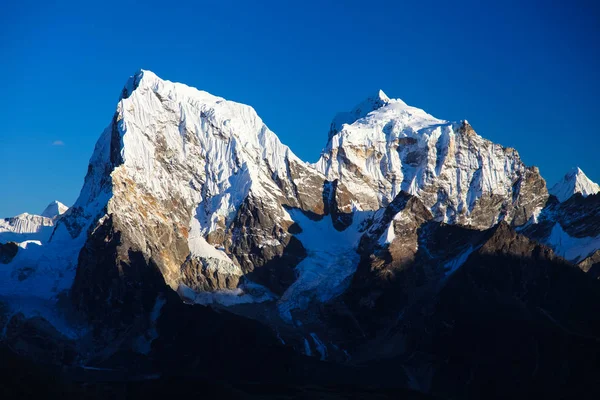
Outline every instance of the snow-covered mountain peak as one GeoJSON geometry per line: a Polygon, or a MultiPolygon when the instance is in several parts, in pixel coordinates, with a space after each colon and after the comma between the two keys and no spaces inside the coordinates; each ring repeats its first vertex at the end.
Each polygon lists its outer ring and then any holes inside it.
{"type": "Polygon", "coordinates": [[[41,214],[41,216],[49,218],[54,218],[59,216],[63,214],[68,210],[67,206],[58,201],[54,201],[49,204],[41,214]]]}
{"type": "MultiPolygon", "coordinates": [[[[137,170],[152,174],[153,169],[147,163],[153,161],[151,156],[168,149],[170,163],[183,163],[184,159],[192,160],[208,158],[215,169],[215,178],[226,179],[240,170],[245,170],[249,178],[257,177],[259,171],[252,166],[259,160],[264,160],[277,172],[284,173],[285,169],[284,161],[286,157],[299,161],[291,152],[288,147],[283,145],[274,133],[269,130],[252,107],[225,99],[183,84],[163,80],[150,71],[142,70],[129,79],[125,88],[127,95],[122,98],[118,108],[118,119],[122,121],[123,129],[121,154],[127,166],[131,164],[137,170]]],[[[158,181],[149,175],[143,181],[158,181]]]]}
{"type": "Polygon", "coordinates": [[[559,201],[563,202],[570,198],[570,197],[576,193],[580,193],[583,197],[600,192],[600,185],[590,180],[579,167],[574,167],[557,183],[549,190],[549,193],[557,197],[559,201]]]}
{"type": "Polygon", "coordinates": [[[531,214],[532,210],[511,210],[512,215],[505,215],[507,209],[518,206],[518,195],[530,189],[519,190],[520,185],[537,185],[543,182],[543,190],[533,196],[541,203],[546,195],[545,183],[534,169],[528,169],[522,162],[516,151],[491,142],[479,136],[466,120],[455,122],[439,119],[416,107],[412,107],[401,100],[388,99],[387,95],[385,100],[378,97],[371,98],[355,108],[352,112],[338,115],[332,124],[327,145],[315,167],[330,180],[338,179],[358,198],[363,209],[377,209],[388,204],[401,190],[420,197],[438,219],[446,222],[468,224],[483,228],[490,227],[505,218],[509,221],[519,214],[514,223],[524,223],[525,215],[531,214]]]}
{"type": "Polygon", "coordinates": [[[184,114],[193,115],[199,114],[200,117],[211,121],[212,125],[224,125],[225,129],[219,132],[226,136],[233,135],[239,140],[252,147],[257,151],[261,151],[266,145],[272,144],[267,142],[276,137],[265,125],[254,109],[250,106],[225,99],[184,84],[162,79],[152,72],[147,70],[140,70],[130,77],[123,90],[122,100],[128,100],[131,95],[136,94],[136,99],[126,103],[138,103],[142,108],[131,106],[127,109],[117,111],[137,117],[143,114],[152,114],[179,113],[182,119],[181,124],[185,126],[184,114]],[[180,105],[184,106],[179,109],[174,109],[180,105]]]}
{"type": "MultiPolygon", "coordinates": [[[[127,80],[112,121],[96,144],[82,191],[71,212],[61,220],[52,241],[57,240],[65,229],[73,239],[88,231],[88,227],[120,230],[123,245],[152,256],[170,286],[177,289],[181,283],[193,288],[201,286],[191,274],[199,265],[206,270],[217,270],[229,276],[218,285],[235,285],[243,270],[251,270],[258,261],[246,257],[250,244],[240,242],[246,240],[265,254],[266,261],[280,253],[291,237],[286,229],[291,223],[283,205],[323,213],[323,176],[296,157],[264,123],[252,107],[224,99],[186,85],[163,80],[150,71],[141,70],[127,80]],[[251,212],[259,213],[263,231],[248,236],[237,232],[236,221],[251,212]],[[146,232],[161,232],[155,236],[146,232]]],[[[254,215],[245,225],[244,232],[255,224],[254,215]]]]}

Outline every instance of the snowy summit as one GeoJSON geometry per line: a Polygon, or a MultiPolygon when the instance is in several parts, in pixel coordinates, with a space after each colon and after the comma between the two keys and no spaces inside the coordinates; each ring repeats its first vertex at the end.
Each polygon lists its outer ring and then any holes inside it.
{"type": "Polygon", "coordinates": [[[549,191],[549,193],[557,197],[560,202],[563,202],[567,200],[576,193],[580,193],[583,197],[600,192],[600,185],[590,180],[580,168],[575,167],[564,176],[562,180],[555,184],[549,191]]]}
{"type": "Polygon", "coordinates": [[[59,216],[63,214],[68,210],[67,206],[58,201],[54,201],[48,205],[42,213],[41,216],[49,218],[54,218],[59,216]]]}

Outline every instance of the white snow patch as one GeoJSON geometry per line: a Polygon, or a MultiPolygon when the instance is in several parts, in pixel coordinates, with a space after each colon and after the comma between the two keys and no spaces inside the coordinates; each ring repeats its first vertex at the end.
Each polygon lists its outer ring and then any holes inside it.
{"type": "Polygon", "coordinates": [[[193,303],[205,305],[218,304],[224,306],[232,306],[241,304],[258,303],[275,300],[276,296],[266,288],[255,283],[250,282],[246,282],[239,287],[234,289],[223,289],[212,292],[196,292],[184,284],[180,284],[177,290],[178,294],[186,301],[193,303]]]}
{"type": "Polygon", "coordinates": [[[391,221],[388,226],[379,239],[378,243],[382,246],[384,246],[391,243],[395,238],[394,226],[394,222],[392,221],[391,221]]]}
{"type": "Polygon", "coordinates": [[[532,215],[529,221],[530,224],[537,224],[539,221],[539,217],[543,209],[543,207],[536,207],[533,211],[532,215]]]}
{"type": "Polygon", "coordinates": [[[188,245],[192,256],[199,257],[206,257],[213,258],[233,264],[233,262],[225,252],[218,249],[208,243],[201,234],[199,221],[195,218],[192,218],[190,225],[190,230],[188,238],[188,245]]]}
{"type": "Polygon", "coordinates": [[[546,244],[552,248],[556,254],[574,263],[578,262],[584,259],[600,248],[600,236],[579,238],[573,237],[564,231],[559,223],[556,223],[553,228],[550,235],[546,241],[546,244]]]}
{"type": "Polygon", "coordinates": [[[284,293],[278,303],[278,307],[282,318],[289,322],[293,320],[290,312],[294,309],[306,309],[312,300],[323,302],[330,300],[343,292],[349,283],[349,279],[354,273],[360,260],[356,248],[362,234],[361,228],[362,224],[372,213],[368,212],[355,212],[352,225],[343,231],[337,231],[333,226],[330,215],[318,221],[314,221],[307,217],[299,210],[294,209],[288,212],[303,231],[295,236],[301,241],[307,252],[307,257],[300,262],[296,267],[298,278],[284,293]]]}
{"type": "Polygon", "coordinates": [[[29,247],[27,246],[34,245],[41,246],[42,244],[42,242],[38,240],[28,240],[18,243],[18,246],[23,249],[27,249],[29,247]]]}

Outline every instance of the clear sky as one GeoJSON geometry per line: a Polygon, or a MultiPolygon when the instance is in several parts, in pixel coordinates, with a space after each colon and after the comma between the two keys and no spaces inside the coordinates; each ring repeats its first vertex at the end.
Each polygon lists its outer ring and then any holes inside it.
{"type": "Polygon", "coordinates": [[[6,1],[0,11],[0,178],[0,218],[22,212],[39,213],[55,198],[71,206],[78,195],[96,139],[111,120],[121,89],[128,77],[140,68],[151,70],[164,79],[181,82],[254,107],[269,127],[303,160],[316,161],[326,141],[330,121],[336,112],[348,110],[378,89],[445,120],[468,119],[479,134],[503,145],[517,148],[527,165],[537,165],[549,183],[554,183],[572,166],[580,166],[592,180],[600,181],[600,76],[600,7],[593,1],[500,1],[496,2],[476,1],[236,1],[232,0],[137,2],[120,1],[119,2],[6,1]]]}

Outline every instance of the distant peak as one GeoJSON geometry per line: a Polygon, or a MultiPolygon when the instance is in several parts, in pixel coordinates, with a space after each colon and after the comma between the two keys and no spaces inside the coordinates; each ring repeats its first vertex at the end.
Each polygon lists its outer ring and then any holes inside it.
{"type": "Polygon", "coordinates": [[[549,193],[557,197],[561,202],[565,201],[576,193],[580,193],[583,197],[600,192],[600,186],[589,179],[583,171],[578,167],[574,167],[557,183],[549,190],[549,193]]]}
{"type": "Polygon", "coordinates": [[[578,167],[574,167],[569,170],[569,172],[564,176],[563,180],[565,181],[572,180],[589,180],[585,173],[578,167]]]}
{"type": "Polygon", "coordinates": [[[48,205],[42,213],[41,216],[49,218],[54,218],[59,216],[65,213],[68,209],[68,207],[64,205],[64,204],[60,202],[55,200],[48,205]]]}

